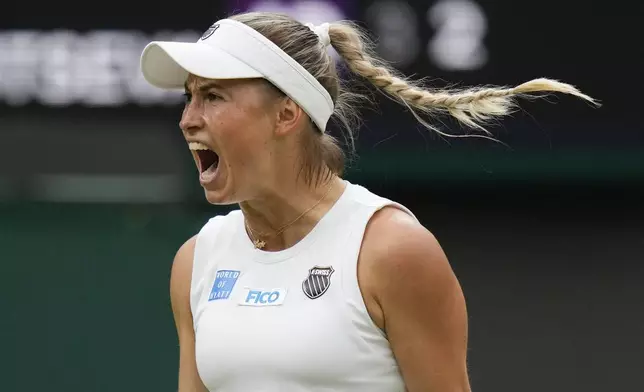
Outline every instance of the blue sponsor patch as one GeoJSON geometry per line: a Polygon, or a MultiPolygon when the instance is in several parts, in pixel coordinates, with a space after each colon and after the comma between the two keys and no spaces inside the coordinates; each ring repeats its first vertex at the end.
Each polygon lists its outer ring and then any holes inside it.
{"type": "Polygon", "coordinates": [[[216,273],[216,277],[208,299],[210,301],[217,300],[228,299],[240,274],[240,271],[230,270],[218,270],[216,273]]]}

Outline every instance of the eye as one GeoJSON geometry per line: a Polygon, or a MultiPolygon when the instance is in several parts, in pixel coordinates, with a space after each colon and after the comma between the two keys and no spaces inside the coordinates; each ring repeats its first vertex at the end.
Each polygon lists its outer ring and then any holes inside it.
{"type": "Polygon", "coordinates": [[[187,103],[191,102],[192,98],[192,94],[191,94],[187,92],[186,91],[183,95],[185,103],[187,103]]]}
{"type": "Polygon", "coordinates": [[[206,98],[210,101],[213,101],[221,99],[222,98],[218,95],[214,93],[210,92],[211,93],[208,93],[206,98]]]}

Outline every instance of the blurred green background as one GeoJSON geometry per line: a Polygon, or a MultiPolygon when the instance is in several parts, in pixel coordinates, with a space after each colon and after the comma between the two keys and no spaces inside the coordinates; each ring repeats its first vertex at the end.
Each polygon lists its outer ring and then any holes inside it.
{"type": "MultiPolygon", "coordinates": [[[[206,205],[178,126],[181,103],[179,94],[156,91],[142,81],[138,68],[140,50],[151,38],[194,40],[216,20],[233,11],[258,9],[288,12],[303,21],[322,22],[348,18],[358,20],[378,38],[377,52],[408,75],[429,76],[432,85],[514,85],[536,77],[551,77],[575,84],[605,104],[600,110],[568,97],[549,97],[546,102],[522,102],[522,110],[489,128],[506,145],[478,139],[443,139],[421,129],[404,109],[382,98],[377,109],[365,111],[358,146],[359,157],[346,178],[409,207],[440,240],[464,288],[470,316],[470,368],[474,392],[641,391],[640,372],[644,350],[644,289],[644,131],[640,114],[644,53],[636,37],[642,36],[641,12],[625,1],[587,3],[581,0],[522,2],[508,0],[356,1],[324,0],[312,1],[196,0],[179,8],[157,5],[153,15],[131,3],[9,2],[0,12],[0,366],[0,392],[58,391],[82,392],[176,391],[178,350],[169,300],[169,272],[175,251],[211,217],[228,209],[206,205]]],[[[443,130],[458,133],[464,131],[446,119],[430,119],[443,130]]]]}

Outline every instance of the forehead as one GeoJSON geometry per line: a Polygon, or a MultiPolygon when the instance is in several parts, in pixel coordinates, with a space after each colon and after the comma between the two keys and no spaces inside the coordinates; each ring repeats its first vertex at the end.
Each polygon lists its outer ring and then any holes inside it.
{"type": "Polygon", "coordinates": [[[199,90],[211,88],[217,88],[221,90],[246,90],[250,88],[258,88],[266,83],[261,79],[208,79],[190,74],[185,83],[185,89],[189,91],[199,90]]]}

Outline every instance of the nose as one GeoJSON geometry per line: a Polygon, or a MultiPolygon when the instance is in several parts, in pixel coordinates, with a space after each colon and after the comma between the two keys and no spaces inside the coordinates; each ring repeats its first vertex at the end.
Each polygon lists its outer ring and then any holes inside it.
{"type": "Polygon", "coordinates": [[[203,106],[194,101],[192,101],[185,106],[180,123],[180,127],[184,133],[193,133],[199,130],[204,128],[205,125],[203,113],[203,106]]]}

